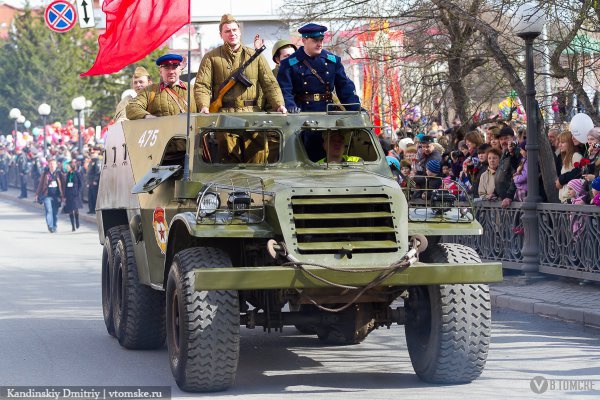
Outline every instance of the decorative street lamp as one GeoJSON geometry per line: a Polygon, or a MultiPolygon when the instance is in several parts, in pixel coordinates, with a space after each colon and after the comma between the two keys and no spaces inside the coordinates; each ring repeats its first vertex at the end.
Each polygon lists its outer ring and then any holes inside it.
{"type": "Polygon", "coordinates": [[[17,128],[17,120],[21,115],[21,111],[17,108],[12,108],[9,113],[9,117],[10,119],[14,119],[14,128],[15,134],[16,136],[17,128]]]}
{"type": "Polygon", "coordinates": [[[19,124],[24,124],[26,121],[26,119],[24,115],[20,115],[16,120],[16,123],[19,124]]]}
{"type": "Polygon", "coordinates": [[[71,103],[73,110],[77,112],[78,124],[78,151],[79,155],[83,154],[82,148],[83,148],[82,138],[81,125],[81,115],[82,111],[86,108],[86,100],[84,96],[80,96],[73,99],[71,103]]]}
{"type": "Polygon", "coordinates": [[[51,106],[45,103],[42,103],[38,108],[38,113],[42,116],[43,122],[43,146],[44,157],[48,156],[47,155],[47,148],[46,127],[46,123],[47,117],[51,112],[51,106]]]}
{"type": "Polygon", "coordinates": [[[545,22],[545,13],[537,3],[526,3],[519,7],[514,16],[516,23],[514,27],[515,34],[525,40],[526,56],[526,116],[527,120],[526,131],[527,142],[526,146],[528,167],[527,174],[527,180],[528,190],[522,206],[523,212],[524,241],[522,250],[523,260],[522,270],[526,276],[535,275],[539,270],[539,230],[537,214],[537,206],[541,199],[539,192],[539,136],[537,120],[538,106],[535,96],[533,42],[542,32],[545,22]]]}

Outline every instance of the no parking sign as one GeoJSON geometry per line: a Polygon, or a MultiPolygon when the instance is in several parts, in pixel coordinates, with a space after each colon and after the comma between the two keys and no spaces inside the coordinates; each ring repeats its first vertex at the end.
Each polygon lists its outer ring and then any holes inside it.
{"type": "Polygon", "coordinates": [[[77,20],[77,13],[75,7],[70,2],[63,0],[58,0],[51,3],[46,7],[45,14],[45,22],[50,29],[56,32],[63,33],[73,28],[77,20]]]}

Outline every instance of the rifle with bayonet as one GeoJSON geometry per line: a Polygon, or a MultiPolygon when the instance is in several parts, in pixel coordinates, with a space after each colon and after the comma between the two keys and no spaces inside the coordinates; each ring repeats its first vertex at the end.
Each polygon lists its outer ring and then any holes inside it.
{"type": "Polygon", "coordinates": [[[210,104],[209,110],[212,114],[218,112],[222,106],[223,98],[226,93],[238,82],[247,88],[251,87],[253,84],[244,73],[245,69],[267,48],[264,44],[263,46],[256,50],[254,54],[241,66],[228,77],[220,86],[216,97],[210,104]]]}

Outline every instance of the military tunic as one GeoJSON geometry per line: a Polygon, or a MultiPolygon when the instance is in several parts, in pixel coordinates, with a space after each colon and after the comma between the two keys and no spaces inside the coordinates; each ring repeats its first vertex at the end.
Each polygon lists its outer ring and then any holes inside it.
{"type": "MultiPolygon", "coordinates": [[[[325,50],[315,57],[309,57],[304,51],[304,47],[300,47],[297,51],[287,58],[281,61],[277,79],[282,91],[286,108],[291,109],[298,106],[302,111],[326,111],[327,104],[333,102],[333,90],[342,104],[361,103],[355,91],[355,85],[347,76],[341,62],[341,58],[325,50]],[[329,87],[329,95],[327,95],[327,88],[311,71],[305,64],[305,59],[329,87]]],[[[360,110],[360,105],[345,107],[350,110],[360,110]]]]}
{"type": "MultiPolygon", "coordinates": [[[[163,82],[153,84],[147,87],[133,99],[129,103],[126,108],[126,115],[129,120],[141,119],[150,114],[158,117],[163,116],[176,115],[187,111],[187,86],[181,81],[171,88],[175,95],[171,95],[163,82]],[[172,97],[176,95],[177,101],[172,97]]],[[[196,108],[193,96],[191,99],[190,112],[196,112],[196,108]]]]}
{"type": "MultiPolygon", "coordinates": [[[[246,68],[244,73],[254,85],[248,88],[238,82],[232,87],[223,98],[223,106],[220,112],[252,112],[261,111],[260,91],[269,104],[279,106],[284,104],[282,94],[275,78],[272,73],[264,56],[262,54],[246,68]]],[[[255,53],[255,49],[243,46],[236,52],[232,52],[227,45],[223,45],[205,54],[197,74],[194,89],[194,95],[198,109],[209,108],[210,104],[217,96],[220,85],[238,68],[255,53]]]]}
{"type": "Polygon", "coordinates": [[[115,114],[116,115],[112,118],[115,123],[120,122],[127,120],[126,112],[126,108],[129,103],[129,102],[134,98],[130,96],[126,96],[125,98],[121,100],[117,106],[115,114]]]}

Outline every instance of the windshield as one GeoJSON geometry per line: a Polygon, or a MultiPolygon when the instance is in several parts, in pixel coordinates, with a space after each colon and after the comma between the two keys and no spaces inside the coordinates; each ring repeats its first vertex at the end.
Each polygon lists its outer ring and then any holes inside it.
{"type": "Polygon", "coordinates": [[[246,130],[212,131],[204,131],[200,133],[200,137],[202,150],[202,158],[204,162],[212,164],[270,164],[278,162],[280,158],[280,154],[281,134],[277,131],[254,131],[246,130]]]}
{"type": "Polygon", "coordinates": [[[368,130],[362,129],[337,129],[304,130],[300,132],[301,141],[310,160],[318,164],[329,163],[355,162],[366,161],[376,161],[378,158],[377,152],[368,130]]]}

